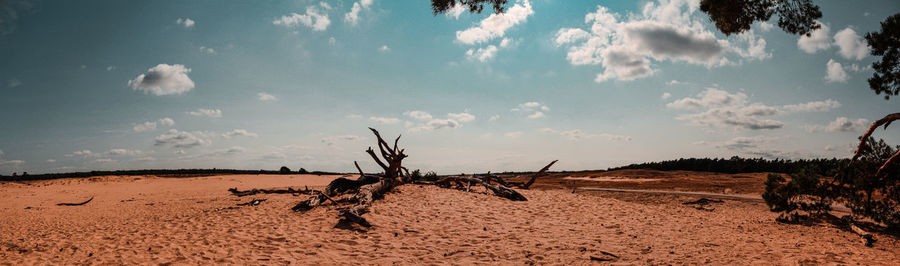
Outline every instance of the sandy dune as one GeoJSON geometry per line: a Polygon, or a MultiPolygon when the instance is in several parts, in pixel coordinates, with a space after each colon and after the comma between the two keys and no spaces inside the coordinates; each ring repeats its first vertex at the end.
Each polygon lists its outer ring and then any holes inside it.
{"type": "Polygon", "coordinates": [[[254,176],[250,175],[189,178],[159,178],[109,177],[0,184],[0,263],[5,264],[63,264],[84,263],[145,264],[149,263],[332,264],[355,262],[382,264],[396,263],[459,264],[591,264],[590,256],[600,256],[604,250],[620,257],[612,263],[641,264],[697,263],[714,264],[778,264],[835,263],[896,265],[900,258],[900,243],[894,239],[882,237],[873,249],[864,247],[857,236],[837,229],[818,226],[786,225],[773,222],[775,216],[759,204],[731,201],[716,205],[713,212],[699,210],[678,203],[646,205],[562,190],[541,190],[521,191],[530,201],[514,202],[492,196],[416,185],[406,185],[375,203],[367,217],[375,227],[367,232],[334,229],[335,211],[320,207],[304,214],[293,213],[288,209],[302,198],[289,195],[261,195],[237,198],[225,191],[228,187],[259,188],[307,185],[314,187],[322,186],[335,176],[254,176]],[[86,206],[55,206],[59,202],[79,202],[91,196],[96,198],[86,206]],[[228,208],[257,198],[268,199],[260,205],[228,208]]]}

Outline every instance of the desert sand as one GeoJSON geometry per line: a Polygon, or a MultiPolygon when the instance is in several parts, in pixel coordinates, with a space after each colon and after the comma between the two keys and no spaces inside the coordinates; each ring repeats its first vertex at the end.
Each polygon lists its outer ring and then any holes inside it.
{"type": "Polygon", "coordinates": [[[281,194],[257,195],[238,198],[228,193],[227,188],[321,187],[337,176],[291,175],[225,175],[221,176],[178,178],[142,177],[105,177],[0,183],[0,264],[151,264],[164,263],[187,264],[340,264],[354,262],[369,264],[559,264],[574,265],[600,263],[625,264],[837,264],[896,265],[900,259],[900,243],[894,238],[881,236],[873,248],[865,247],[857,235],[831,227],[782,224],[774,221],[777,214],[769,212],[761,203],[733,201],[715,204],[713,211],[699,210],[679,202],[687,197],[647,204],[605,197],[603,193],[579,192],[564,189],[522,190],[528,201],[515,202],[494,196],[419,185],[403,185],[373,204],[367,218],[374,226],[368,231],[336,229],[336,212],[325,206],[302,214],[291,212],[290,207],[306,197],[281,194]],[[84,206],[56,206],[61,202],[81,202],[93,196],[94,200],[84,206]],[[254,199],[268,199],[257,206],[235,206],[254,199]],[[592,261],[590,256],[614,259],[607,262],[592,261]]]}

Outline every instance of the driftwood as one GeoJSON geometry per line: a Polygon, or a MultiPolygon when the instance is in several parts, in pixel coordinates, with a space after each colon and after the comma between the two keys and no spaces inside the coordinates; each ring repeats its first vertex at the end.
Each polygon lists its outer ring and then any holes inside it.
{"type": "Polygon", "coordinates": [[[851,221],[850,225],[850,229],[855,233],[861,237],[862,237],[864,242],[867,247],[872,247],[875,242],[877,241],[874,237],[874,235],[858,227],[854,224],[851,221]]]}
{"type": "Polygon", "coordinates": [[[55,205],[60,206],[79,206],[84,205],[92,201],[94,197],[92,195],[92,197],[85,201],[77,203],[58,203],[55,205]]]}
{"type": "Polygon", "coordinates": [[[530,186],[534,183],[537,178],[546,175],[546,171],[554,164],[559,160],[554,160],[534,174],[533,174],[527,182],[509,182],[509,185],[517,187],[523,189],[529,189],[530,186]]]}
{"type": "Polygon", "coordinates": [[[266,190],[254,189],[246,191],[240,191],[234,188],[229,190],[235,195],[242,196],[264,193],[277,193],[310,194],[311,196],[292,207],[293,211],[303,213],[319,206],[332,205],[338,213],[339,222],[335,227],[339,228],[359,230],[356,225],[366,228],[373,226],[362,216],[369,211],[369,206],[375,201],[381,198],[395,187],[410,183],[429,185],[434,185],[444,188],[455,188],[470,191],[471,187],[479,185],[491,191],[497,196],[515,201],[523,201],[528,200],[512,187],[526,189],[534,183],[535,179],[543,175],[556,161],[552,162],[531,177],[528,182],[516,183],[508,182],[499,177],[490,174],[482,175],[444,177],[436,181],[414,180],[410,174],[408,169],[402,165],[402,160],[406,158],[405,150],[398,147],[399,136],[394,140],[392,145],[383,139],[377,130],[369,128],[376,137],[378,150],[369,147],[366,152],[383,171],[379,174],[366,174],[356,161],[354,164],[360,176],[354,180],[342,177],[332,181],[321,191],[307,189],[301,190],[266,190]]]}
{"type": "Polygon", "coordinates": [[[522,195],[516,191],[503,186],[493,184],[483,179],[472,176],[451,176],[447,177],[444,177],[433,183],[436,185],[445,188],[452,188],[455,184],[458,189],[464,184],[469,184],[474,183],[479,184],[493,192],[497,196],[509,199],[515,201],[526,201],[527,199],[522,195]]]}
{"type": "Polygon", "coordinates": [[[311,190],[307,187],[302,190],[290,188],[284,189],[253,189],[249,190],[241,191],[236,188],[231,188],[227,190],[236,196],[241,197],[259,194],[315,194],[319,192],[315,190],[311,190]]]}
{"type": "MultiPolygon", "coordinates": [[[[884,116],[885,117],[874,122],[872,124],[869,128],[860,138],[860,142],[854,155],[851,160],[851,163],[856,161],[862,154],[865,144],[866,139],[872,135],[877,128],[882,126],[886,130],[891,123],[896,120],[900,120],[900,113],[895,113],[884,116]]],[[[894,163],[900,161],[900,151],[898,151],[890,157],[877,171],[875,176],[880,176],[881,172],[894,163]]]]}

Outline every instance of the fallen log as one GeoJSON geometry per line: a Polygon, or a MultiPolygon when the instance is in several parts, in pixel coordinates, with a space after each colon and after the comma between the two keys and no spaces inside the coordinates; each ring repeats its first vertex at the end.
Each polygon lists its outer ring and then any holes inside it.
{"type": "Polygon", "coordinates": [[[92,197],[85,201],[77,203],[58,203],[55,205],[60,206],[79,206],[84,205],[92,201],[94,197],[92,195],[92,197]]]}
{"type": "Polygon", "coordinates": [[[546,175],[546,171],[554,164],[559,160],[554,160],[547,165],[531,176],[529,180],[525,182],[508,182],[508,186],[514,186],[523,189],[529,189],[529,188],[536,180],[539,177],[546,175]]]}
{"type": "Polygon", "coordinates": [[[497,196],[509,199],[515,201],[527,201],[527,198],[514,190],[501,186],[495,185],[481,179],[470,176],[451,176],[447,177],[444,177],[433,183],[440,187],[449,188],[455,184],[465,184],[470,182],[479,184],[493,192],[497,196]]]}
{"type": "Polygon", "coordinates": [[[316,190],[311,190],[307,187],[302,190],[298,189],[289,188],[285,189],[253,189],[249,190],[241,191],[236,188],[231,188],[227,190],[236,196],[241,197],[259,194],[314,194],[319,192],[316,190]]]}

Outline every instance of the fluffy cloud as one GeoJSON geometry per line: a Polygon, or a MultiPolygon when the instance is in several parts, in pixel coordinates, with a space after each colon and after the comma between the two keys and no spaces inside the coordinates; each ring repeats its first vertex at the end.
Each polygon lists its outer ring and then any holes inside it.
{"type": "Polygon", "coordinates": [[[372,4],[373,0],[361,0],[361,1],[354,3],[351,8],[351,11],[344,15],[344,19],[345,23],[349,24],[352,26],[356,26],[359,21],[359,13],[364,9],[368,10],[372,4]]]}
{"type": "Polygon", "coordinates": [[[145,93],[151,93],[158,96],[177,94],[181,94],[191,90],[196,86],[187,74],[191,72],[191,69],[179,64],[170,65],[166,64],[160,64],[151,68],[145,73],[140,75],[134,79],[127,82],[132,89],[141,91],[145,93]]]}
{"type": "Polygon", "coordinates": [[[458,121],[462,123],[469,122],[475,119],[475,116],[469,113],[465,112],[461,113],[448,113],[448,117],[451,119],[458,121]]]}
{"type": "Polygon", "coordinates": [[[69,154],[65,154],[64,157],[70,157],[68,158],[77,157],[95,157],[100,155],[95,153],[94,153],[90,150],[84,149],[86,150],[81,150],[73,152],[69,154]]]}
{"type": "Polygon", "coordinates": [[[358,141],[365,140],[365,138],[363,137],[358,136],[354,135],[341,135],[337,136],[334,136],[322,137],[321,142],[329,146],[330,146],[339,141],[358,141]]]}
{"type": "Polygon", "coordinates": [[[389,117],[382,117],[372,116],[368,119],[371,121],[384,124],[395,124],[401,122],[401,120],[397,118],[389,117]]]}
{"type": "Polygon", "coordinates": [[[193,116],[204,116],[212,118],[221,118],[222,116],[222,111],[219,109],[206,109],[200,108],[195,111],[191,111],[187,113],[193,116]]]}
{"type": "Polygon", "coordinates": [[[860,60],[866,56],[869,52],[867,44],[854,30],[848,27],[836,33],[834,36],[835,45],[839,46],[839,54],[845,58],[850,59],[860,60]]]}
{"type": "Polygon", "coordinates": [[[719,148],[723,148],[753,156],[757,156],[767,158],[779,158],[788,157],[788,154],[774,149],[764,147],[766,143],[770,143],[778,139],[777,137],[761,136],[743,137],[736,137],[716,146],[719,148]]]}
{"type": "Polygon", "coordinates": [[[160,119],[156,121],[148,121],[141,124],[138,124],[133,127],[133,132],[144,132],[149,131],[156,130],[158,126],[173,126],[175,123],[173,119],[166,117],[160,119]]]}
{"type": "Polygon", "coordinates": [[[305,14],[292,13],[275,20],[271,23],[275,25],[279,25],[291,28],[301,25],[308,27],[315,31],[323,31],[327,29],[330,24],[330,21],[327,14],[321,11],[318,6],[308,6],[306,10],[305,14]]]}
{"type": "Polygon", "coordinates": [[[18,166],[25,163],[25,161],[23,160],[6,160],[4,152],[1,149],[0,152],[0,166],[18,166]]]}
{"type": "Polygon", "coordinates": [[[414,119],[419,120],[430,120],[434,117],[429,113],[424,111],[414,110],[413,111],[409,111],[404,113],[404,115],[406,115],[414,119]]]}
{"type": "Polygon", "coordinates": [[[256,137],[260,136],[256,133],[248,132],[247,130],[243,129],[235,129],[233,130],[222,134],[222,137],[227,138],[235,137],[236,136],[256,137]]]}
{"type": "Polygon", "coordinates": [[[511,138],[517,138],[521,137],[524,133],[520,131],[515,131],[513,132],[508,132],[504,134],[504,137],[511,138]]]}
{"type": "Polygon", "coordinates": [[[514,5],[507,9],[505,13],[497,14],[492,14],[488,17],[482,20],[477,26],[456,32],[456,40],[464,44],[471,45],[484,43],[496,38],[504,36],[506,31],[517,24],[524,23],[528,17],[534,14],[531,4],[528,0],[519,1],[514,5]]]}
{"type": "Polygon", "coordinates": [[[601,138],[605,139],[609,141],[631,141],[631,137],[627,136],[610,134],[606,133],[595,134],[587,133],[577,129],[563,131],[559,131],[551,128],[544,128],[540,130],[545,133],[557,134],[573,142],[578,141],[584,139],[601,138]]]}
{"type": "Polygon", "coordinates": [[[386,53],[390,51],[391,49],[386,45],[382,45],[382,46],[378,48],[378,50],[379,52],[386,53]]]}
{"type": "Polygon", "coordinates": [[[446,129],[455,129],[461,127],[463,123],[469,122],[474,120],[475,116],[467,112],[457,113],[448,113],[445,119],[434,118],[431,114],[423,111],[411,111],[406,113],[407,115],[417,120],[426,121],[418,125],[412,122],[407,122],[408,131],[412,133],[427,131],[446,129]]]}
{"type": "Polygon", "coordinates": [[[835,120],[826,125],[819,125],[805,126],[806,130],[810,132],[818,132],[822,131],[829,132],[862,132],[866,130],[869,126],[869,121],[861,118],[857,119],[850,119],[846,117],[839,117],[835,120]]]}
{"type": "Polygon", "coordinates": [[[458,20],[461,14],[462,14],[468,10],[467,8],[460,3],[456,3],[452,8],[447,11],[445,15],[448,17],[453,17],[453,18],[458,20]]]}
{"type": "Polygon", "coordinates": [[[199,50],[203,53],[210,54],[214,54],[216,53],[214,49],[209,47],[201,46],[200,45],[199,50]]]}
{"type": "Polygon", "coordinates": [[[830,83],[834,82],[845,83],[849,78],[849,76],[844,69],[840,63],[836,62],[831,58],[826,64],[826,74],[825,78],[826,82],[830,83]]]}
{"type": "Polygon", "coordinates": [[[104,154],[109,155],[117,156],[128,155],[133,156],[137,155],[141,155],[145,153],[144,152],[140,150],[117,149],[110,149],[104,154]]]}
{"type": "Polygon", "coordinates": [[[672,94],[668,92],[665,92],[660,96],[663,100],[671,98],[672,94]]]}
{"type": "Polygon", "coordinates": [[[783,106],[784,110],[799,112],[822,112],[838,108],[842,105],[839,102],[831,99],[828,99],[824,101],[815,101],[802,104],[798,104],[788,105],[783,106]]]}
{"type": "Polygon", "coordinates": [[[8,79],[7,86],[9,88],[14,88],[19,86],[23,84],[22,83],[20,80],[16,79],[10,79],[9,81],[8,79]]]}
{"type": "Polygon", "coordinates": [[[264,92],[259,92],[257,95],[259,100],[262,101],[276,101],[277,99],[277,97],[271,94],[264,92]]]}
{"type": "Polygon", "coordinates": [[[739,34],[731,40],[718,40],[712,31],[707,30],[702,19],[703,15],[698,14],[698,2],[680,0],[646,4],[640,14],[630,14],[623,19],[603,6],[598,6],[596,12],[585,14],[585,23],[589,26],[589,31],[577,28],[562,28],[557,31],[554,41],[558,46],[568,46],[567,59],[571,65],[602,65],[604,70],[596,76],[595,81],[602,82],[612,79],[628,81],[650,76],[655,72],[651,67],[651,59],[658,61],[678,61],[711,67],[731,64],[726,55],[732,54],[741,59],[760,60],[770,58],[772,54],[765,51],[766,41],[751,31],[739,34]]]}
{"type": "Polygon", "coordinates": [[[549,107],[541,103],[537,102],[527,102],[518,105],[517,107],[511,109],[512,112],[522,113],[527,114],[527,117],[532,119],[536,118],[540,118],[545,116],[544,112],[551,110],[549,107]]]}
{"type": "Polygon", "coordinates": [[[195,25],[195,21],[189,18],[178,18],[176,21],[177,24],[181,25],[186,28],[191,28],[195,25]]]}
{"type": "Polygon", "coordinates": [[[498,50],[497,46],[493,45],[490,45],[484,48],[472,49],[467,50],[466,55],[467,59],[472,60],[476,60],[481,62],[485,62],[490,60],[494,58],[498,50]]]}
{"type": "Polygon", "coordinates": [[[211,143],[204,135],[202,132],[195,132],[179,131],[176,129],[170,129],[169,131],[155,138],[155,145],[160,146],[168,146],[176,148],[190,148],[201,145],[207,145],[211,143]]]}
{"type": "Polygon", "coordinates": [[[689,110],[706,109],[706,110],[698,113],[678,115],[677,119],[689,121],[693,125],[713,127],[730,127],[734,128],[755,130],[766,129],[777,129],[783,127],[783,123],[779,121],[761,118],[779,113],[777,108],[758,103],[747,105],[747,96],[742,93],[730,93],[726,91],[713,88],[709,88],[699,94],[694,98],[688,97],[677,100],[667,104],[667,107],[674,109],[685,109],[689,110]]]}
{"type": "Polygon", "coordinates": [[[831,47],[830,32],[830,26],[819,23],[820,28],[815,30],[811,32],[809,36],[803,35],[798,39],[797,44],[798,48],[807,53],[811,54],[816,52],[820,50],[826,50],[831,47]]]}

